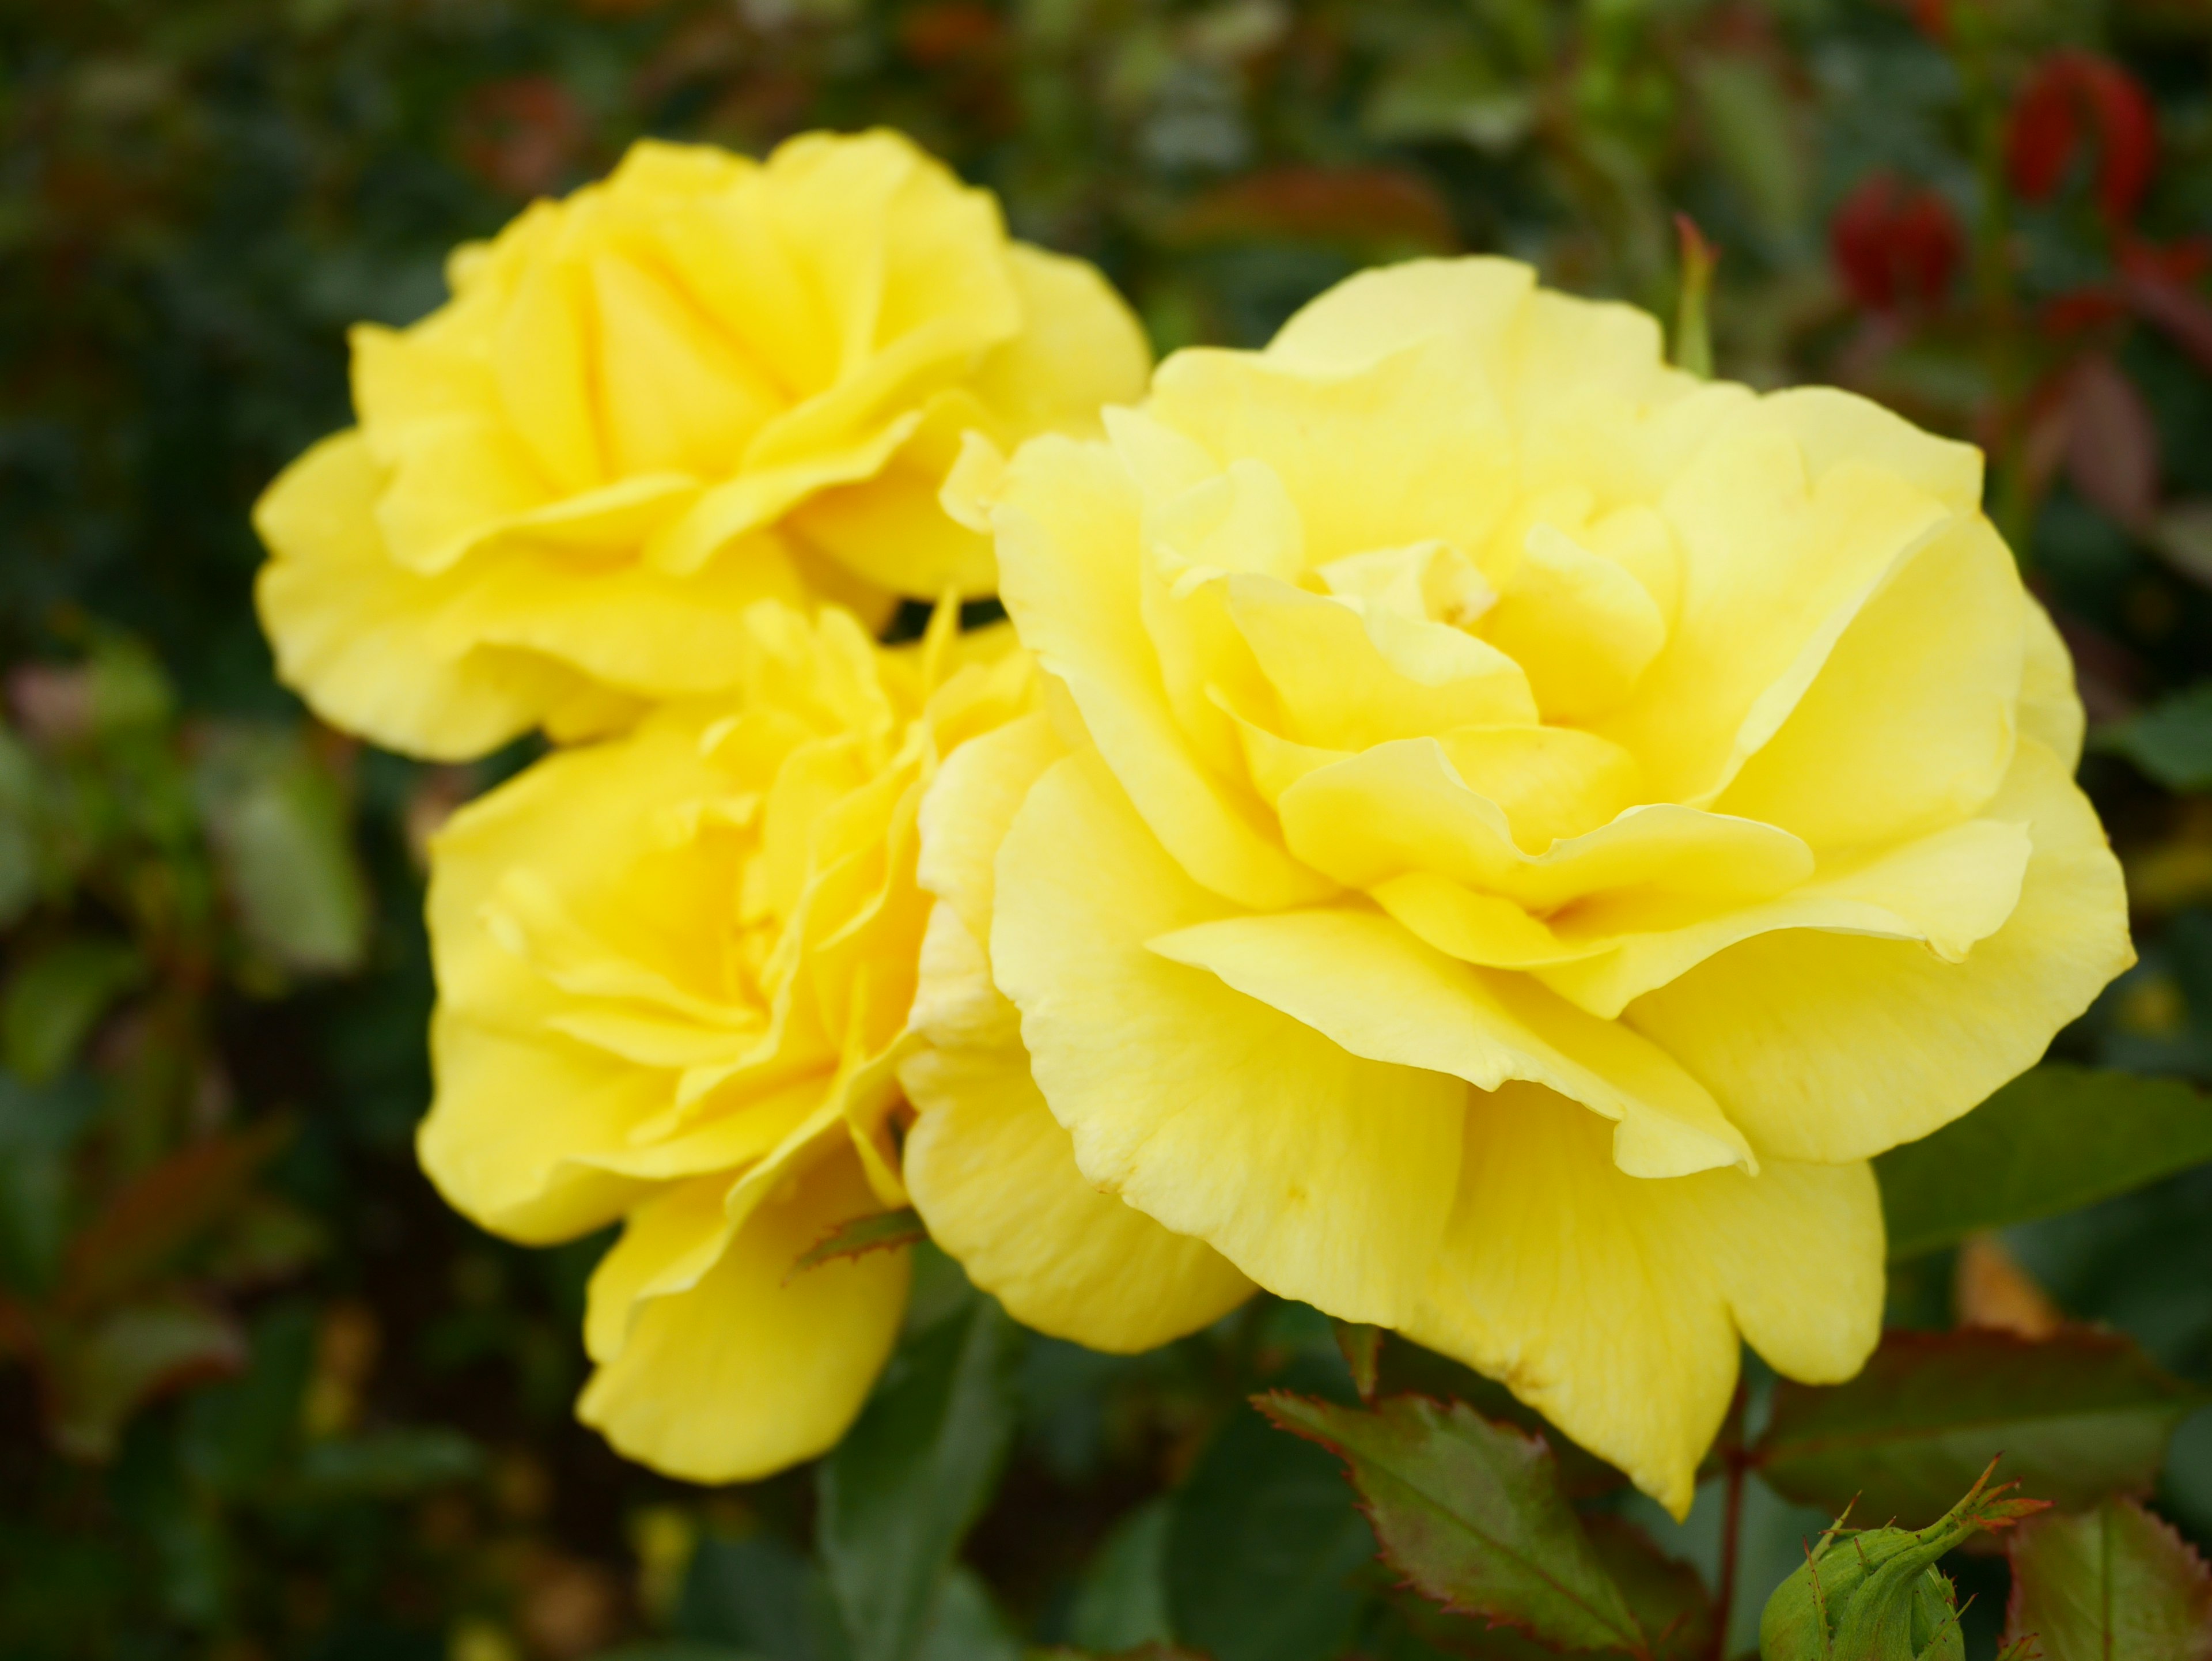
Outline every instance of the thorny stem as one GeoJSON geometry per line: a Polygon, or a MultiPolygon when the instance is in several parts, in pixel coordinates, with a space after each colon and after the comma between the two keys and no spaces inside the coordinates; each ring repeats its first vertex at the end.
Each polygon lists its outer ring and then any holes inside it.
{"type": "Polygon", "coordinates": [[[1714,1628],[1710,1661],[1726,1661],[1729,1628],[1737,1584],[1739,1547],[1746,1476],[1751,1463],[1744,1445],[1743,1431],[1747,1399],[1746,1385],[1739,1380],[1717,1447],[1724,1469],[1726,1486],[1714,1628]]]}

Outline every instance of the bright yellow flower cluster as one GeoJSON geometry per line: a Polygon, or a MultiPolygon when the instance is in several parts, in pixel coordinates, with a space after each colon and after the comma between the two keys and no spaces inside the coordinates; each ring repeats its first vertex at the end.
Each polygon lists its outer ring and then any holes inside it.
{"type": "Polygon", "coordinates": [[[1493,1375],[1679,1512],[1735,1381],[1741,1338],[1793,1378],[1847,1377],[1875,1339],[1884,1245],[1870,1156],[1960,1115],[2018,1070],[2130,958],[2118,869],[2070,774],[2082,726],[2063,650],[1979,508],[1980,459],[1839,392],[1753,393],[1669,370],[1642,313],[1553,295],[1509,261],[1430,261],[1356,277],[1304,310],[1265,352],[1182,352],[1152,382],[1130,319],[1089,269],[1006,242],[993,206],[891,136],[795,140],[764,163],[646,145],[605,186],[532,213],[456,263],[454,301],[411,332],[356,335],[360,428],[308,453],[264,502],[263,607],[285,675],[334,721],[422,754],[471,754],[533,725],[577,739],[459,814],[434,845],[437,1095],[420,1152],[442,1192],[490,1229],[539,1242],[624,1223],[591,1285],[584,1416],[635,1457],[708,1481],[757,1476],[834,1444],[882,1366],[904,1303],[902,1253],[793,1266],[841,1226],[912,1202],[938,1243],[1023,1321],[1101,1349],[1139,1350],[1206,1325],[1259,1287],[1403,1333],[1493,1375]],[[1012,624],[960,636],[949,603],[917,646],[876,645],[884,595],[982,593],[997,581],[1012,624]]]}
{"type": "Polygon", "coordinates": [[[1667,369],[1647,316],[1543,292],[1517,264],[1473,259],[1410,265],[1352,279],[1299,313],[1264,353],[1188,350],[1164,363],[1141,409],[1109,411],[1105,441],[1035,440],[997,478],[980,461],[951,490],[994,526],[1008,614],[1052,682],[1055,714],[985,738],[948,767],[926,810],[923,879],[940,896],[916,1019],[934,1052],[908,1063],[908,1182],[933,1231],[1022,1319],[1091,1343],[1127,1342],[1133,1312],[1092,1272],[1091,1198],[1069,1179],[1012,1201],[998,1170],[1066,1165],[1159,1226],[1127,1248],[1165,1326],[1220,1308],[1237,1274],[1344,1318],[1392,1327],[1492,1375],[1680,1513],[1736,1378],[1739,1334],[1784,1374],[1822,1382],[1856,1372],[1878,1336],[1885,1250],[1870,1156],[1961,1115],[2018,1071],[2131,959],[2119,871],[2071,774],[2083,725],[2063,648],[1979,508],[1980,457],[1840,392],[1753,393],[1667,369]]]}
{"type": "Polygon", "coordinates": [[[938,486],[969,432],[1005,447],[1040,430],[1094,430],[1100,405],[1139,395],[1149,357],[1135,321],[1092,267],[1007,239],[996,204],[892,132],[793,138],[761,163],[714,149],[640,143],[606,182],[531,208],[489,243],[462,247],[450,261],[451,301],[404,332],[362,325],[351,335],[357,425],[314,447],[276,482],[256,514],[271,557],[256,592],[283,678],[327,720],[392,748],[439,759],[466,759],[538,726],[563,739],[620,728],[647,703],[728,687],[753,599],[838,599],[880,623],[892,598],[988,593],[994,585],[988,542],[937,510],[938,486]]]}
{"type": "Polygon", "coordinates": [[[1005,626],[962,637],[949,607],[919,647],[882,648],[836,609],[813,623],[772,600],[748,611],[735,685],[724,697],[667,705],[625,737],[556,754],[459,812],[435,839],[429,910],[440,997],[432,1031],[437,1096],[418,1136],[422,1162],[443,1194],[484,1227],[531,1243],[564,1240],[626,1220],[590,1284],[585,1342],[596,1367],[579,1410],[625,1454],[701,1481],[755,1478],[825,1450],[842,1433],[887,1355],[905,1303],[906,1255],[878,1253],[792,1273],[797,1259],[843,1223],[906,1203],[890,1120],[927,901],[915,882],[920,803],[944,756],[1029,707],[1031,671],[1005,626]]]}

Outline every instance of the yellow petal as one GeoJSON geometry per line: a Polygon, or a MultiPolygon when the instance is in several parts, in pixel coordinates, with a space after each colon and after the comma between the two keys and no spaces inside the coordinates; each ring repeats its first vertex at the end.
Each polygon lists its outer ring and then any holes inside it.
{"type": "Polygon", "coordinates": [[[1450,347],[1416,344],[1360,367],[1328,374],[1289,368],[1268,356],[1200,348],[1177,352],[1158,366],[1146,410],[1152,418],[1188,436],[1225,465],[1233,458],[1263,463],[1280,478],[1297,514],[1308,560],[1316,566],[1367,551],[1437,539],[1471,555],[1485,545],[1512,495],[1512,440],[1495,391],[1480,362],[1450,347]]]}
{"type": "Polygon", "coordinates": [[[278,676],[331,723],[402,752],[437,759],[463,759],[495,749],[535,723],[541,711],[577,684],[574,672],[530,654],[480,648],[455,653],[438,642],[440,612],[457,592],[453,581],[425,578],[393,563],[377,527],[374,507],[386,479],[356,430],[349,429],[312,447],[280,476],[254,508],[255,527],[273,557],[255,581],[255,604],[276,654],[278,676]]]}
{"type": "Polygon", "coordinates": [[[2023,589],[2021,599],[2026,617],[2022,683],[2017,715],[2021,734],[2043,745],[2054,754],[2070,774],[2079,764],[2087,721],[2075,686],[2071,654],[2043,606],[2023,589]]]}
{"type": "Polygon", "coordinates": [[[1789,435],[1801,447],[1815,478],[1849,460],[1862,460],[1906,481],[1961,516],[1974,514],[1984,498],[1983,453],[1976,445],[1933,435],[1863,396],[1830,387],[1790,388],[1759,400],[1758,423],[1767,429],[1789,435]]]}
{"type": "Polygon", "coordinates": [[[1531,530],[1507,592],[1482,624],[1485,636],[1514,660],[1526,673],[1538,705],[1550,721],[1571,722],[1617,706],[1659,652],[1667,639],[1667,621],[1647,589],[1623,565],[1589,551],[1555,526],[1541,524],[1531,530]]]}
{"type": "Polygon", "coordinates": [[[1989,818],[2026,822],[2033,845],[2017,905],[2003,926],[1953,964],[1918,944],[1809,932],[1769,934],[1734,946],[1628,1007],[1626,1017],[1704,1080],[1763,1155],[1834,1162],[1858,1159],[1922,1136],[1964,1113],[2040,1056],[2052,1033],[2086,1008],[2100,988],[2133,961],[2121,875],[2093,810],[2054,756],[2032,739],[2022,739],[2006,783],[1985,811],[1989,818]]]}
{"type": "Polygon", "coordinates": [[[1147,1215],[1087,1183],[1077,1167],[1069,1134],[1051,1116],[1018,1044],[1009,1049],[932,1050],[908,1062],[900,1076],[920,1115],[904,1145],[904,1177],[933,1239],[1024,1323],[1048,1334],[1114,1353],[1139,1353],[1206,1326],[1249,1295],[1252,1284],[1205,1242],[1170,1232],[1147,1215]]]}
{"type": "Polygon", "coordinates": [[[1094,436],[1103,405],[1133,404],[1144,396],[1152,357],[1142,327],[1124,301],[1094,265],[1017,241],[1007,249],[1007,267],[1024,315],[1021,332],[986,354],[968,383],[997,422],[1001,440],[1046,430],[1094,436]]]}
{"type": "MultiPolygon", "coordinates": [[[[453,417],[491,417],[498,412],[498,389],[486,359],[435,332],[419,327],[404,332],[364,323],[348,331],[351,386],[356,413],[372,443],[390,444],[418,424],[434,424],[453,417]]],[[[397,446],[379,452],[378,459],[388,465],[397,458],[397,446]]]]}
{"type": "Polygon", "coordinates": [[[1540,1083],[1619,1123],[1613,1156],[1624,1171],[1643,1177],[1668,1177],[1750,1160],[1749,1148],[1702,1086],[1657,1047],[1617,1023],[1594,1019],[1521,977],[1485,973],[1425,946],[1389,919],[1363,910],[1329,908],[1207,922],[1157,935],[1146,944],[1161,957],[1200,968],[1367,1059],[1448,1074],[1488,1091],[1514,1079],[1540,1083]]]}
{"type": "Polygon", "coordinates": [[[1083,1175],[1179,1233],[1203,1238],[1255,1281],[1346,1318],[1391,1323],[1437,1243],[1456,1167],[1462,1083],[1441,1074],[1360,1060],[1308,1027],[1198,971],[1146,951],[1144,940],[1228,912],[1176,867],[1094,759],[1073,757],[1055,764],[1030,793],[1000,850],[990,958],[1000,985],[1019,1007],[1035,1076],[1055,1118],[1069,1130],[1083,1175]],[[1143,1088],[1130,1088],[1131,1065],[1141,1067],[1143,1088]]]}
{"type": "Polygon", "coordinates": [[[691,576],[673,576],[648,566],[600,567],[520,552],[487,558],[440,617],[441,640],[451,647],[470,639],[527,650],[592,675],[617,690],[657,702],[729,688],[746,649],[746,611],[764,598],[799,604],[806,594],[794,564],[778,538],[763,535],[731,545],[691,576]]]}
{"type": "MultiPolygon", "coordinates": [[[[618,1348],[603,1357],[578,1402],[578,1414],[627,1457],[687,1481],[715,1483],[757,1480],[827,1451],[848,1428],[890,1351],[903,1309],[909,1270],[904,1250],[841,1260],[791,1276],[795,1260],[837,1226],[877,1208],[855,1159],[843,1154],[825,1158],[802,1177],[794,1192],[762,1205],[687,1289],[648,1299],[629,1311],[618,1348]]],[[[690,1198],[690,1211],[668,1218],[650,1244],[653,1262],[594,1276],[592,1300],[619,1298],[623,1283],[651,1278],[642,1271],[684,1259],[719,1223],[719,1206],[690,1198]]]]}
{"type": "Polygon", "coordinates": [[[2022,674],[2023,614],[2015,563],[1986,519],[1961,519],[1893,573],[1847,626],[1796,709],[1716,802],[1716,809],[1784,826],[1819,849],[1895,841],[1949,825],[1976,812],[1996,790],[2010,761],[2022,674]]]}
{"type": "Polygon", "coordinates": [[[1003,599],[1024,644],[1064,683],[1100,753],[1161,842],[1197,881],[1243,904],[1267,907],[1317,897],[1328,886],[1285,854],[1250,793],[1211,772],[1192,753],[1170,710],[1140,614],[1138,503],[1129,476],[1109,447],[1048,436],[1026,443],[1011,465],[1005,495],[994,512],[1003,599]]]}
{"type": "Polygon", "coordinates": [[[832,485],[795,506],[787,522],[792,534],[860,576],[903,594],[935,600],[949,591],[968,597],[990,594],[996,587],[995,564],[988,537],[947,514],[939,497],[959,452],[961,433],[975,434],[968,422],[983,416],[975,399],[963,388],[933,399],[914,430],[874,474],[850,484],[832,485]]]}
{"type": "Polygon", "coordinates": [[[1871,855],[1838,861],[1796,889],[1762,904],[1686,918],[1680,902],[1635,896],[1580,907],[1560,942],[1607,948],[1575,953],[1559,952],[1536,971],[1544,982],[1587,1010],[1610,1019],[1637,997],[1666,984],[1738,941],[1784,929],[1814,929],[1862,937],[1920,942],[1945,963],[1959,963],[2013,915],[2031,855],[2030,837],[2018,824],[1984,819],[1966,823],[1871,855]]]}
{"type": "Polygon", "coordinates": [[[550,1244],[592,1232],[618,1217],[647,1185],[621,1174],[579,1162],[575,1155],[617,1154],[629,1147],[633,1131],[667,1109],[673,1092],[669,1074],[610,1059],[563,1037],[521,1037],[441,1010],[432,1020],[431,1045],[435,1089],[430,1110],[416,1130],[416,1151],[424,1170],[447,1202],[489,1230],[529,1244],[550,1244]]]}
{"type": "Polygon", "coordinates": [[[720,477],[735,466],[754,432],[783,405],[777,390],[667,283],[615,252],[595,254],[587,265],[596,317],[597,386],[611,465],[621,475],[675,471],[705,479],[720,477]]]}
{"type": "MultiPolygon", "coordinates": [[[[390,474],[374,510],[389,557],[404,568],[427,576],[447,571],[477,546],[510,524],[561,500],[550,496],[510,429],[490,416],[462,416],[414,424],[377,447],[390,454],[390,474]]],[[[624,499],[618,506],[634,514],[635,503],[624,499]]]]}
{"type": "Polygon", "coordinates": [[[922,847],[916,875],[922,888],[948,903],[978,943],[988,940],[994,903],[994,861],[1007,830],[1032,785],[1066,750],[1042,713],[1024,717],[964,744],[945,758],[920,810],[922,847]]]}
{"type": "Polygon", "coordinates": [[[1411,1336],[1497,1377],[1575,1440],[1617,1464],[1679,1518],[1688,1511],[1698,1463],[1718,1427],[1735,1382],[1739,1331],[1781,1372],[1813,1382],[1834,1382],[1855,1372],[1878,1338],[1884,1281],[1879,1197],[1868,1167],[1769,1164],[1756,1177],[1734,1169],[1655,1181],[1625,1175],[1608,1157],[1605,1122],[1530,1085],[1472,1098],[1460,1190],[1424,1309],[1405,1329],[1411,1336]]]}
{"type": "Polygon", "coordinates": [[[1336,285],[1303,307],[1285,324],[1266,350],[1267,357],[1308,372],[1342,374],[1374,364],[1421,342],[1466,339],[1496,359],[1535,290],[1535,271],[1523,264],[1498,258],[1412,260],[1364,272],[1336,285]]]}
{"type": "Polygon", "coordinates": [[[546,259],[525,270],[500,326],[492,358],[507,423],[533,463],[549,494],[577,494],[609,481],[602,438],[590,400],[589,349],[581,273],[573,263],[546,259]]]}
{"type": "Polygon", "coordinates": [[[1546,911],[1612,890],[1626,890],[1721,901],[1765,898],[1785,891],[1812,873],[1811,851],[1789,832],[1749,821],[1663,802],[1632,807],[1594,830],[1553,843],[1542,855],[1522,852],[1501,806],[1468,787],[1436,739],[1411,739],[1382,745],[1306,775],[1282,794],[1279,808],[1287,843],[1300,857],[1349,887],[1370,887],[1393,877],[1423,871],[1546,911]]]}
{"type": "Polygon", "coordinates": [[[1339,599],[1317,596],[1264,576],[1227,580],[1228,611],[1285,713],[1284,736],[1319,747],[1350,750],[1468,725],[1524,724],[1534,721],[1537,709],[1522,668],[1492,645],[1449,624],[1377,609],[1363,615],[1339,599]]]}
{"type": "Polygon", "coordinates": [[[1851,457],[1817,473],[1790,435],[1761,423],[1759,405],[1714,438],[1670,485],[1661,505],[1685,556],[1683,600],[1665,648],[1645,672],[1629,701],[1598,726],[1638,756],[1656,798],[1703,805],[1727,785],[1744,759],[1771,739],[1816,675],[1838,636],[1889,573],[1949,523],[1951,508],[1900,477],[1851,457]]]}

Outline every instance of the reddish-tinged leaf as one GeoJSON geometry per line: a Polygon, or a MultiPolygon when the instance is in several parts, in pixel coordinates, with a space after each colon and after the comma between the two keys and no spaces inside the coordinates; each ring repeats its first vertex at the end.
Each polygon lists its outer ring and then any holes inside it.
{"type": "Polygon", "coordinates": [[[2115,1491],[2147,1491],[2154,1479],[2173,1428],[2203,1400],[2199,1391],[2163,1372],[2130,1340],[2119,1335],[2071,1328],[2042,1342],[2002,1332],[1891,1333],[1856,1379],[1832,1387],[1779,1384],[1768,1427],[1753,1451],[1762,1477],[1787,1497],[1838,1512],[1856,1499],[1856,1515],[1917,1528],[1940,1516],[1991,1459],[2001,1454],[2027,1494],[2066,1505],[2087,1505],[2115,1491]]]}
{"type": "Polygon", "coordinates": [[[2161,330],[2205,369],[2212,372],[2212,306],[2192,289],[2166,277],[2143,273],[2129,273],[2121,279],[2123,290],[2136,313],[2161,330]]]}
{"type": "Polygon", "coordinates": [[[1640,1529],[1616,1517],[1601,1513],[1583,1518],[1584,1528],[1600,1560],[1628,1603],[1647,1640],[1653,1661],[1698,1661],[1711,1652],[1716,1610],[1701,1576],[1693,1566],[1665,1555],[1640,1529]]]}
{"type": "Polygon", "coordinates": [[[2069,478],[2079,495],[2124,526],[2141,528],[2149,523],[2156,507],[2160,465],[2159,441],[2154,417],[2139,391],[2108,355],[2096,354],[2084,357],[2069,374],[2067,383],[2068,433],[2066,459],[2069,478]]]}
{"type": "Polygon", "coordinates": [[[1484,1420],[1462,1403],[1442,1403],[1418,1396],[1391,1396],[1371,1410],[1354,1409],[1281,1391],[1255,1397],[1255,1404],[1278,1426],[1326,1446],[1346,1462],[1389,1562],[1418,1591],[1455,1612],[1520,1628],[1559,1648],[1653,1653],[1631,1607],[1563,1495],[1550,1451],[1541,1439],[1484,1420]]]}
{"type": "Polygon", "coordinates": [[[56,1306],[66,1311],[84,1311],[125,1293],[233,1208],[262,1165],[289,1138],[289,1123],[270,1121],[238,1135],[217,1137],[189,1146],[158,1165],[122,1190],[70,1244],[56,1306]]]}
{"type": "Polygon", "coordinates": [[[2079,141],[2078,113],[2063,57],[2046,60],[2023,86],[2011,113],[2006,143],[2007,171],[2014,192],[2030,201],[2041,201],[2056,192],[2079,141]]]}
{"type": "Polygon", "coordinates": [[[1168,241],[1187,245],[1258,240],[1291,240],[1344,245],[1360,250],[1454,252],[1460,243],[1448,206],[1432,186],[1417,175],[1386,168],[1333,168],[1285,167],[1249,176],[1212,190],[1188,204],[1163,229],[1168,241]]]}
{"type": "Polygon", "coordinates": [[[2008,1554],[2014,1572],[2005,1640],[2017,1646],[2033,1636],[2047,1661],[2212,1661],[2212,1574],[2205,1562],[2172,1528],[2130,1499],[2113,1498],[2081,1514],[2054,1513],[2024,1524],[2010,1539],[2008,1554]]]}
{"type": "Polygon", "coordinates": [[[546,76],[525,76],[477,86],[464,103],[458,122],[459,147],[468,167],[491,185],[520,198],[544,194],[556,188],[590,139],[590,125],[582,107],[562,82],[546,76]]]}
{"type": "Polygon", "coordinates": [[[1377,1395],[1382,1396],[1415,1395],[1467,1403],[1480,1417],[1493,1423],[1516,1427],[1528,1435],[1543,1439],[1557,1463],[1561,1487],[1571,1500],[1580,1500],[1627,1488],[1629,1479],[1617,1469],[1573,1442],[1510,1393],[1504,1385],[1394,1333],[1377,1357],[1377,1395]]]}

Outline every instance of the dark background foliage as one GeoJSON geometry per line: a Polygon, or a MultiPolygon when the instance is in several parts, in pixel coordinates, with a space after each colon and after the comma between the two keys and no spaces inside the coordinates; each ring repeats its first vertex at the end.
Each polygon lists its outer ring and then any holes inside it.
{"type": "MultiPolygon", "coordinates": [[[[1426,252],[1504,251],[1568,288],[1674,310],[1678,210],[1723,250],[1711,321],[1720,370],[1757,382],[1838,380],[1990,450],[1990,507],[2074,646],[2095,732],[2084,775],[2127,861],[2144,959],[2057,1046],[2072,1061],[2212,1083],[2212,7],[2195,0],[0,0],[0,1654],[42,1658],[584,1658],[645,1644],[657,1655],[827,1661],[847,1652],[840,1588],[911,1585],[921,1654],[1002,1657],[1035,1641],[1108,1652],[1171,1636],[1227,1661],[1524,1652],[1394,1600],[1335,1463],[1243,1405],[1264,1384],[1346,1399],[1351,1383],[1325,1321],[1267,1302],[1161,1354],[1118,1360],[1012,1332],[941,1260],[926,1260],[914,1342],[889,1380],[975,1427],[967,1480],[984,1506],[955,1574],[818,1521],[815,1474],[707,1494],[625,1465],[571,1421],[581,1286],[601,1242],[526,1253],[447,1214],[411,1164],[410,1130],[428,1097],[420,848],[445,812],[524,758],[452,770],[400,762],[317,727],[275,684],[251,612],[251,502],[284,460],[347,417],[343,326],[413,319],[439,301],[446,249],[606,168],[637,134],[705,137],[755,152],[804,127],[897,125],[999,192],[1018,234],[1097,259],[1133,299],[1158,344],[1261,342],[1297,303],[1360,265],[1426,252]]],[[[2108,1322],[2181,1378],[2212,1384],[2212,1172],[2203,1171],[1900,1265],[1892,1315],[1901,1326],[2108,1322]]],[[[1780,1498],[1781,1481],[1747,1490],[1736,1646],[1824,1513],[1780,1498]]],[[[2178,1435],[2160,1480],[2163,1510],[2201,1542],[2212,1536],[2212,1419],[2200,1413],[2178,1435]]],[[[1722,1506],[1712,1496],[1662,1542],[1716,1572],[1722,1506]]],[[[2006,1583],[1989,1558],[1964,1561],[1982,1642],[2006,1583]]],[[[925,1482],[900,1502],[961,1512],[960,1503],[925,1482]]]]}

